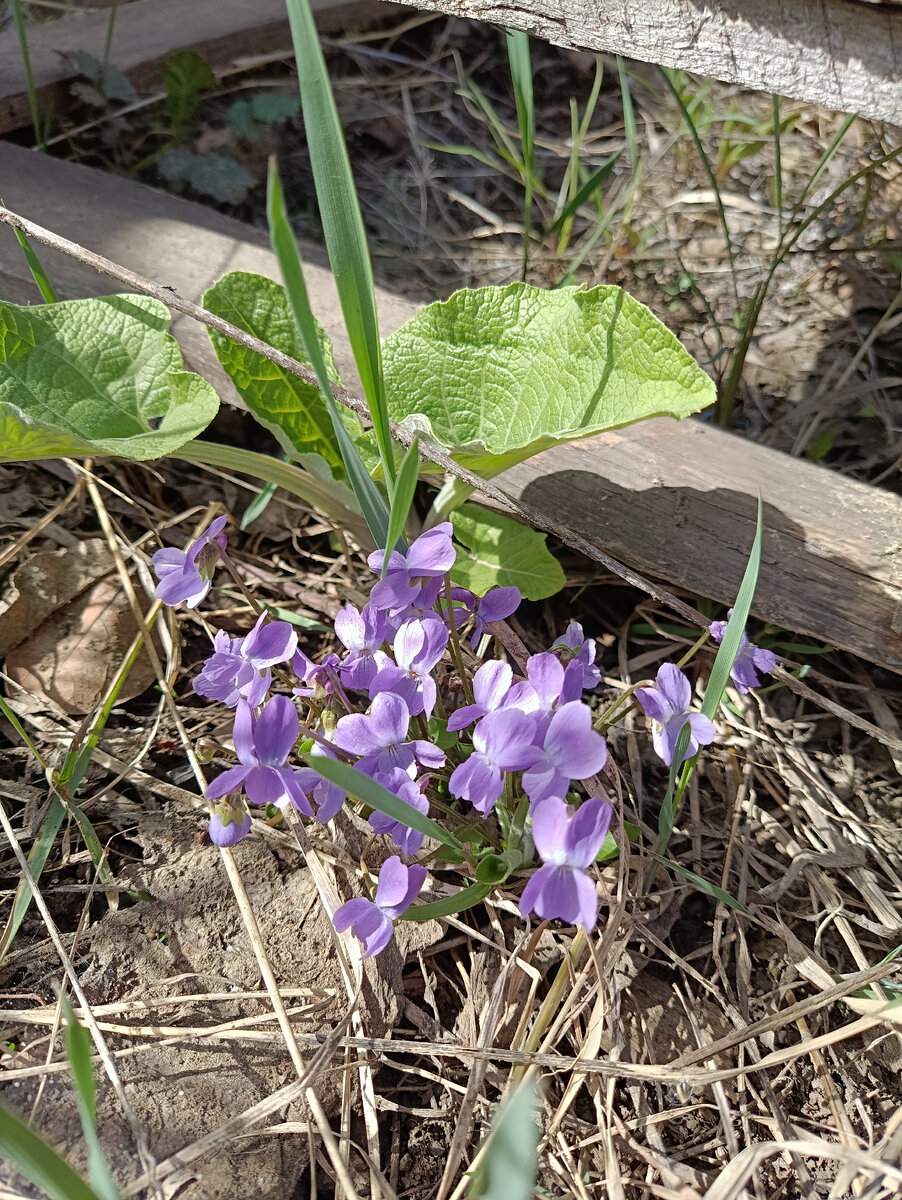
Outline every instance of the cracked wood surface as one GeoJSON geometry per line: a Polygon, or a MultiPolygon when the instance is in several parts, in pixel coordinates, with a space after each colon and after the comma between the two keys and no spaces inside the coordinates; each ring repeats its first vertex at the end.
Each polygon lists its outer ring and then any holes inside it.
{"type": "MultiPolygon", "coordinates": [[[[761,572],[753,610],[757,617],[848,650],[893,670],[902,670],[902,498],[693,421],[658,419],[551,450],[506,472],[497,481],[504,492],[554,523],[576,529],[589,544],[655,577],[725,603],[733,601],[753,538],[758,493],[763,499],[765,529],[761,572]]],[[[264,233],[216,212],[124,179],[0,143],[0,177],[4,201],[15,211],[196,301],[211,283],[229,270],[242,269],[278,278],[278,269],[264,233]]],[[[353,369],[332,281],[321,250],[304,245],[312,304],[333,340],[341,376],[354,389],[353,369]]],[[[190,367],[208,378],[227,401],[238,399],[219,366],[204,327],[178,314],[172,324],[190,367]]],[[[41,247],[40,257],[64,299],[123,290],[74,259],[41,247]]],[[[12,231],[0,227],[0,295],[19,304],[40,300],[12,231]]],[[[377,298],[384,337],[416,311],[414,303],[380,289],[377,298]]]]}
{"type": "Polygon", "coordinates": [[[902,9],[895,5],[859,3],[855,0],[521,0],[520,4],[497,0],[401,0],[415,7],[488,22],[507,28],[522,30],[556,45],[579,50],[617,53],[642,61],[678,68],[741,86],[889,122],[902,123],[902,9]]]}

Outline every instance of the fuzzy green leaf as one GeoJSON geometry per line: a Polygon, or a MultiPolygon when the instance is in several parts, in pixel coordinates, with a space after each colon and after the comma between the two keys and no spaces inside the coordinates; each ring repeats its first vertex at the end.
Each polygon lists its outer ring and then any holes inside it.
{"type": "Polygon", "coordinates": [[[0,303],[0,462],[66,455],[113,454],[141,461],[160,457],[175,451],[203,431],[218,410],[218,398],[210,385],[198,376],[183,370],[179,346],[168,333],[169,313],[163,303],[145,296],[119,295],[31,307],[0,303]]]}
{"type": "Polygon", "coordinates": [[[459,553],[451,574],[454,581],[481,596],[493,586],[517,586],[526,599],[537,600],[556,594],[565,584],[565,573],[547,549],[545,535],[500,513],[471,504],[465,504],[450,514],[456,540],[466,549],[459,553]]]}
{"type": "MultiPolygon", "coordinates": [[[[313,453],[325,459],[338,475],[344,475],[327,402],[320,389],[219,333],[209,330],[217,356],[255,418],[275,435],[286,452],[294,458],[313,453]]],[[[304,364],[310,365],[283,287],[265,276],[244,272],[229,272],[204,294],[203,303],[208,310],[304,364]]],[[[329,381],[337,384],[341,382],[333,361],[331,343],[318,322],[314,322],[329,381]]],[[[339,406],[340,417],[352,436],[360,433],[360,423],[351,411],[339,406]]]]}
{"type": "Polygon", "coordinates": [[[553,445],[664,414],[683,418],[715,402],[714,384],[664,325],[645,307],[617,287],[542,289],[520,283],[457,292],[448,300],[424,308],[383,344],[383,356],[390,416],[452,451],[459,462],[488,477],[553,445]]]}

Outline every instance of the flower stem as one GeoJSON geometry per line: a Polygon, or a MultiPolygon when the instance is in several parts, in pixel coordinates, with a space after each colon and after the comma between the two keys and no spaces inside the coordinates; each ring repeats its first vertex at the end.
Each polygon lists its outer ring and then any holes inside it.
{"type": "Polygon", "coordinates": [[[451,586],[450,575],[446,574],[444,578],[444,589],[448,608],[450,639],[449,645],[452,659],[460,677],[461,683],[468,705],[473,705],[474,697],[470,681],[465,667],[456,623],[451,586]]]}

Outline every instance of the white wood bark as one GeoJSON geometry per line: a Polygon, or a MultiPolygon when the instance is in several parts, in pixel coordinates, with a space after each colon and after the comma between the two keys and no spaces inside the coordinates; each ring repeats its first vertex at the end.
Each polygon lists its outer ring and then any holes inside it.
{"type": "Polygon", "coordinates": [[[856,0],[519,0],[402,0],[415,6],[522,30],[551,43],[580,50],[614,52],[643,61],[682,69],[746,87],[890,122],[902,123],[902,9],[894,5],[861,3],[856,0]]]}

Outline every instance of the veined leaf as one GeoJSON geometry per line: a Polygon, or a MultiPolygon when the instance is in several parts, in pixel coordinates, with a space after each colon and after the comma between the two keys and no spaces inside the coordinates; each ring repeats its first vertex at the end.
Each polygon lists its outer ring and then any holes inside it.
{"type": "Polygon", "coordinates": [[[549,447],[654,416],[686,417],[715,402],[714,384],[664,325],[644,306],[616,287],[541,289],[520,283],[456,292],[449,300],[426,306],[384,343],[383,350],[390,416],[450,450],[458,461],[488,477],[549,447]]]}
{"type": "Polygon", "coordinates": [[[178,345],[168,332],[169,312],[163,303],[145,296],[121,295],[29,307],[0,303],[0,460],[11,461],[66,455],[113,454],[137,460],[155,459],[178,449],[208,426],[220,403],[212,387],[197,375],[184,371],[178,345]]]}
{"type": "MultiPolygon", "coordinates": [[[[326,398],[320,389],[217,332],[208,330],[219,360],[256,419],[276,436],[286,453],[295,458],[302,454],[317,453],[344,475],[326,398]]],[[[244,272],[231,272],[218,281],[202,298],[205,308],[300,362],[310,365],[283,287],[265,276],[244,272]]],[[[313,324],[329,382],[340,384],[328,337],[314,317],[313,324]]],[[[342,420],[352,437],[360,433],[360,424],[354,414],[342,406],[338,409],[342,420]]]]}
{"type": "Polygon", "coordinates": [[[545,535],[501,513],[472,504],[465,504],[450,514],[456,540],[464,546],[466,553],[459,553],[451,574],[453,580],[481,596],[493,586],[517,586],[526,599],[537,600],[556,594],[565,585],[565,575],[559,564],[547,549],[545,535]]]}

